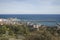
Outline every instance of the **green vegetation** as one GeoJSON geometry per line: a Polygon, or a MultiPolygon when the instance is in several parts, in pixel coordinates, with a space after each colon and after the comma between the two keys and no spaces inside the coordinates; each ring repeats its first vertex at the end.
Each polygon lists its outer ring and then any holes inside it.
{"type": "Polygon", "coordinates": [[[9,38],[12,38],[25,40],[60,40],[60,29],[57,27],[43,27],[43,26],[39,28],[39,31],[33,29],[33,31],[31,31],[30,27],[26,25],[0,25],[0,40],[9,40],[9,38]]]}

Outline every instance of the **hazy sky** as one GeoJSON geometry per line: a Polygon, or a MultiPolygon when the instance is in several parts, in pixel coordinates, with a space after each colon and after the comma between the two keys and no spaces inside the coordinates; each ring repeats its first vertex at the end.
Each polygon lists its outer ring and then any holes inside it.
{"type": "Polygon", "coordinates": [[[16,13],[21,14],[60,14],[60,0],[0,0],[0,14],[9,14],[7,13],[12,14],[18,14],[16,13]]]}

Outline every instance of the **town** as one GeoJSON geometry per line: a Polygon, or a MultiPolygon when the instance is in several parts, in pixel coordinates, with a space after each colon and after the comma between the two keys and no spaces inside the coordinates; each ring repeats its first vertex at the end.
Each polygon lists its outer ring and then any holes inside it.
{"type": "Polygon", "coordinates": [[[6,19],[2,18],[0,20],[0,25],[5,25],[3,24],[10,25],[26,25],[30,27],[31,28],[35,28],[39,29],[39,27],[43,26],[40,24],[35,23],[28,21],[22,20],[15,18],[10,18],[6,19]]]}
{"type": "Polygon", "coordinates": [[[60,24],[58,22],[56,26],[49,27],[45,25],[35,23],[28,21],[15,18],[10,18],[4,19],[6,18],[0,18],[0,40],[60,40],[60,24]]]}

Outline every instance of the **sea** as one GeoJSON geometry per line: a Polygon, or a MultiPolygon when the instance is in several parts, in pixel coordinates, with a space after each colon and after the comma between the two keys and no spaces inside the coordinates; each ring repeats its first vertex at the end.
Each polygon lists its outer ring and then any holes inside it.
{"type": "Polygon", "coordinates": [[[0,14],[0,18],[17,18],[22,20],[26,20],[30,21],[31,20],[36,20],[33,22],[38,23],[44,25],[50,26],[54,26],[58,24],[56,23],[60,23],[60,14],[0,14]],[[36,21],[39,20],[41,21],[36,21]]]}

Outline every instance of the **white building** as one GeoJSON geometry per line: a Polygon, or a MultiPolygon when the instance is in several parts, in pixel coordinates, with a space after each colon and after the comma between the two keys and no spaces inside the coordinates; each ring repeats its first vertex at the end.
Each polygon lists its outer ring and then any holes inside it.
{"type": "Polygon", "coordinates": [[[33,28],[36,28],[39,32],[39,28],[41,27],[41,24],[40,24],[33,25],[33,28]]]}
{"type": "Polygon", "coordinates": [[[32,26],[35,28],[38,28],[42,26],[37,24],[32,26]]]}
{"type": "Polygon", "coordinates": [[[6,19],[2,19],[4,18],[0,19],[0,23],[1,25],[6,24],[20,24],[18,23],[22,20],[14,18],[6,19]]]}
{"type": "Polygon", "coordinates": [[[0,22],[2,22],[2,19],[0,19],[0,22]]]}
{"type": "Polygon", "coordinates": [[[2,24],[3,20],[4,19],[0,19],[0,25],[3,25],[3,22],[2,24]]]}

